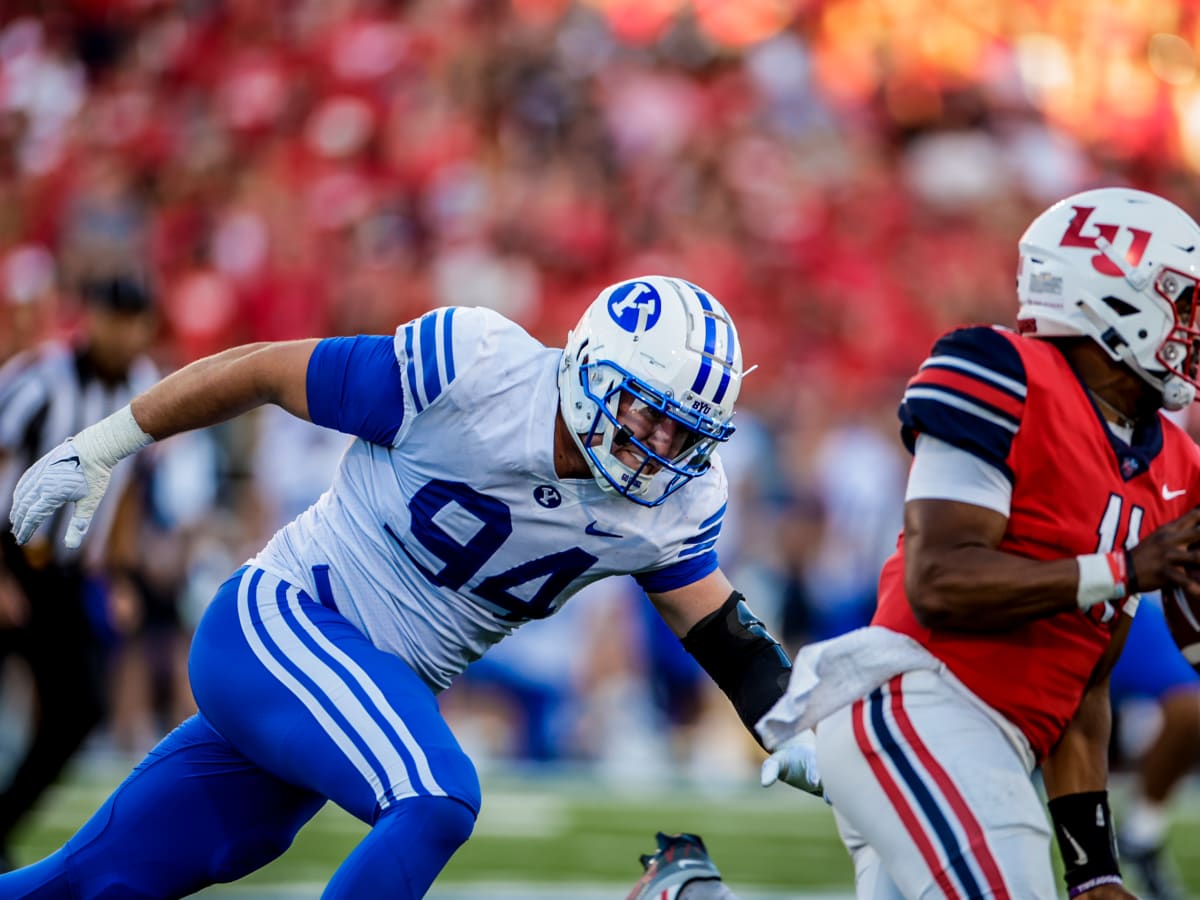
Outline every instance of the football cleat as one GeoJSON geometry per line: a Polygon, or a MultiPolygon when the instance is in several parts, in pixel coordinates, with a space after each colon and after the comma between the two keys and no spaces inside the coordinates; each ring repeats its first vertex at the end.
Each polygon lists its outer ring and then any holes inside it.
{"type": "Polygon", "coordinates": [[[718,893],[699,895],[714,897],[732,897],[720,882],[720,874],[710,858],[702,840],[698,835],[686,833],[669,835],[658,831],[656,838],[658,848],[655,853],[642,855],[640,859],[645,871],[626,900],[687,900],[698,897],[692,888],[702,885],[716,889],[718,893]]]}

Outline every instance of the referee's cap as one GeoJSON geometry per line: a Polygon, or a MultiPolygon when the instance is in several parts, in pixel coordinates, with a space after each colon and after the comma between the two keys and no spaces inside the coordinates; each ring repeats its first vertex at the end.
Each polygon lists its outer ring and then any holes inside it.
{"type": "Polygon", "coordinates": [[[132,313],[150,312],[154,308],[153,296],[143,280],[127,275],[115,275],[87,279],[80,285],[80,295],[86,304],[115,312],[132,313]]]}

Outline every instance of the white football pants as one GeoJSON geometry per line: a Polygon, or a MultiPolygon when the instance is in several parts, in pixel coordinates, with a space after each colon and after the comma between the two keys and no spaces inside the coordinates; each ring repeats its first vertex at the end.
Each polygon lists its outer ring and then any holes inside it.
{"type": "Polygon", "coordinates": [[[816,729],[817,762],[828,798],[833,806],[841,836],[854,861],[858,900],[1005,898],[1012,900],[1053,900],[1057,894],[1050,856],[1051,829],[1042,802],[1030,778],[1033,759],[1027,744],[1011,725],[949,675],[936,671],[914,671],[895,677],[870,694],[824,719],[816,729]]]}

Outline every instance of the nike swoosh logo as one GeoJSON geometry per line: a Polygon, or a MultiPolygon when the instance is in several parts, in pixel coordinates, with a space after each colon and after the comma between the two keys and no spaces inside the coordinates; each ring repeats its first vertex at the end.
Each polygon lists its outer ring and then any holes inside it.
{"type": "Polygon", "coordinates": [[[1089,857],[1082,847],[1074,838],[1066,828],[1061,828],[1062,832],[1077,855],[1073,864],[1080,866],[1088,864],[1089,857]]]}
{"type": "Polygon", "coordinates": [[[596,527],[596,520],[592,520],[585,528],[585,533],[592,536],[608,537],[615,538],[621,538],[625,536],[621,534],[605,531],[596,527]]]}
{"type": "Polygon", "coordinates": [[[1162,487],[1162,496],[1164,500],[1171,500],[1181,496],[1187,492],[1186,488],[1183,489],[1171,490],[1164,484],[1162,487]]]}
{"type": "Polygon", "coordinates": [[[1192,253],[1195,249],[1195,245],[1190,245],[1186,246],[1182,245],[1173,245],[1185,253],[1192,253]]]}
{"type": "Polygon", "coordinates": [[[78,467],[80,464],[80,458],[77,456],[71,456],[54,461],[51,465],[55,465],[63,463],[74,463],[78,467]]]}

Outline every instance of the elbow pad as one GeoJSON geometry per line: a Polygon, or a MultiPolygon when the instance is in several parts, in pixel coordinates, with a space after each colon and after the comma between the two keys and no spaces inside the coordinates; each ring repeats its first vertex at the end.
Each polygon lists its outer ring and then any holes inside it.
{"type": "Polygon", "coordinates": [[[743,723],[761,744],[754,726],[786,690],[791,673],[791,663],[784,649],[749,609],[740,593],[735,590],[720,608],[697,623],[682,640],[683,645],[729,698],[743,723]]]}

